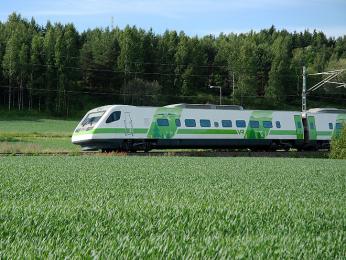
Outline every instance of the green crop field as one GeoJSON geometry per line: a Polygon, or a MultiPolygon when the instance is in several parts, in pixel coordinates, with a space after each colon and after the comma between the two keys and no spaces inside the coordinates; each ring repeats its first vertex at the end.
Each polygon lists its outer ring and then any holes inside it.
{"type": "Polygon", "coordinates": [[[211,158],[96,156],[58,157],[14,157],[0,157],[0,258],[63,258],[68,257],[111,258],[268,258],[346,259],[346,161],[321,159],[211,158]]]}

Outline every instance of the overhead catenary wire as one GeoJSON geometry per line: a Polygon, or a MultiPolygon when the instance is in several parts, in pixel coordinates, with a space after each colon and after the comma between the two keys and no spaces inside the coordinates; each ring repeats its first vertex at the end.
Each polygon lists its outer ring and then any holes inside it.
{"type": "MultiPolygon", "coordinates": [[[[192,98],[201,98],[201,96],[197,95],[176,95],[156,94],[141,94],[129,93],[111,92],[107,92],[87,91],[67,90],[55,89],[50,89],[34,88],[28,87],[24,89],[30,90],[46,92],[70,93],[81,94],[105,95],[122,96],[143,96],[154,97],[158,96],[167,97],[171,97],[192,98]]],[[[242,97],[247,98],[269,98],[265,96],[252,95],[242,95],[242,97]]],[[[282,95],[282,97],[297,97],[300,95],[294,94],[291,94],[287,95],[282,95]]],[[[9,88],[9,86],[0,86],[0,88],[7,89],[9,88]]],[[[20,87],[11,87],[13,89],[20,89],[20,87]]]]}
{"type": "MultiPolygon", "coordinates": [[[[51,89],[47,89],[31,88],[29,87],[24,89],[31,90],[42,92],[52,92],[69,94],[83,94],[102,95],[123,96],[137,96],[154,97],[158,96],[165,97],[186,98],[201,98],[201,96],[195,95],[177,95],[155,94],[146,94],[124,93],[108,92],[86,91],[67,90],[51,89]]],[[[312,97],[324,99],[331,99],[346,100],[346,98],[341,98],[329,97],[317,95],[314,95],[310,97],[312,97]]],[[[251,95],[242,95],[243,98],[261,98],[265,99],[270,97],[265,96],[251,95]]],[[[299,97],[299,95],[297,94],[291,94],[287,95],[281,95],[281,97],[299,97]]],[[[0,86],[0,88],[4,88],[8,89],[9,86],[0,86]]],[[[20,87],[12,87],[12,89],[20,89],[20,87]]],[[[340,96],[340,94],[329,94],[332,95],[336,95],[340,96]]]]}
{"type": "MultiPolygon", "coordinates": [[[[186,75],[182,73],[171,73],[153,72],[135,71],[115,70],[111,69],[89,68],[85,68],[74,66],[61,66],[57,64],[46,64],[30,63],[26,63],[23,65],[38,67],[44,67],[48,68],[61,69],[61,68],[74,70],[85,71],[104,72],[124,74],[145,75],[168,76],[172,76],[176,77],[183,76],[205,78],[210,78],[214,74],[188,74],[186,75]]],[[[123,93],[105,92],[85,91],[63,90],[62,89],[61,93],[74,93],[86,94],[107,95],[130,96],[137,96],[133,93],[123,93]]],[[[154,95],[146,94],[141,94],[141,96],[151,97],[159,95],[163,97],[171,97],[194,98],[199,98],[202,96],[195,95],[185,96],[179,95],[175,95],[153,94],[154,95]]],[[[43,89],[31,88],[25,87],[25,89],[39,91],[43,91],[56,92],[60,93],[58,89],[43,89]]],[[[266,96],[256,95],[243,95],[239,93],[240,96],[246,98],[267,98],[266,96]]],[[[296,76],[289,74],[282,74],[283,77],[288,78],[292,78],[296,76]]],[[[296,95],[280,95],[280,97],[296,97],[299,95],[295,94],[296,95]]],[[[225,77],[225,79],[229,79],[230,75],[229,73],[226,75],[219,75],[225,77]]],[[[17,89],[17,87],[12,86],[13,89],[17,89]]],[[[253,77],[257,77],[254,74],[253,77]]],[[[334,95],[340,95],[339,93],[334,95]]],[[[142,62],[138,64],[143,64],[142,62]]]]}
{"type": "MultiPolygon", "coordinates": [[[[197,68],[216,68],[227,69],[231,72],[236,69],[239,71],[244,70],[253,69],[253,67],[240,66],[235,64],[220,65],[216,64],[219,61],[214,61],[207,63],[199,65],[198,64],[184,63],[178,63],[156,62],[134,61],[128,61],[124,62],[127,64],[144,65],[170,66],[178,68],[191,66],[197,68]]],[[[80,56],[59,55],[59,58],[67,58],[75,60],[80,59],[81,59],[81,56],[80,56]]],[[[43,53],[45,52],[40,52],[37,54],[44,56],[48,56],[51,54],[43,53]]],[[[51,57],[52,60],[56,60],[57,57],[53,54],[51,57]]],[[[260,71],[267,70],[271,68],[267,66],[268,67],[261,69],[263,70],[257,70],[260,71]]],[[[104,64],[96,64],[101,66],[104,64]]],[[[40,59],[39,55],[37,58],[40,59]]]]}
{"type": "MultiPolygon", "coordinates": [[[[69,69],[83,71],[105,72],[121,74],[137,74],[148,75],[169,76],[176,76],[199,77],[203,77],[207,78],[211,76],[210,75],[200,74],[191,74],[185,75],[182,73],[172,73],[152,72],[131,71],[121,70],[104,69],[84,68],[72,66],[61,66],[61,67],[65,69],[69,69]]],[[[60,68],[60,66],[59,65],[53,64],[38,64],[28,63],[25,65],[43,67],[47,67],[60,68]]],[[[226,75],[218,74],[221,76],[229,76],[228,74],[226,75]]]]}
{"type": "MultiPolygon", "coordinates": [[[[93,68],[85,68],[74,66],[69,66],[53,64],[48,64],[28,63],[23,64],[27,66],[40,67],[44,67],[51,68],[49,67],[60,69],[68,69],[82,71],[105,72],[119,74],[144,75],[148,75],[167,76],[180,77],[178,76],[191,77],[207,78],[209,79],[210,77],[215,75],[213,72],[208,74],[193,74],[175,73],[155,72],[133,71],[124,70],[120,70],[93,68]]],[[[230,71],[226,73],[228,74],[221,74],[217,73],[216,75],[224,77],[224,81],[228,79],[230,82],[233,73],[234,72],[230,71]]],[[[295,75],[287,74],[281,74],[287,78],[295,78],[295,75]]],[[[250,75],[250,77],[254,77],[258,76],[259,73],[263,73],[261,71],[257,71],[256,75],[250,75]]]]}
{"type": "MultiPolygon", "coordinates": [[[[175,67],[186,67],[191,66],[201,68],[221,68],[228,69],[232,68],[243,69],[249,69],[249,67],[234,65],[236,64],[228,65],[221,65],[213,64],[218,61],[214,61],[204,64],[200,65],[188,63],[183,64],[181,63],[175,63],[159,62],[155,62],[135,61],[126,61],[127,64],[146,65],[168,66],[175,67]]],[[[59,58],[67,58],[76,60],[77,59],[81,59],[81,56],[80,56],[59,55],[59,58]]],[[[38,54],[44,56],[49,56],[49,54],[43,52],[39,52],[38,54]]],[[[50,59],[56,60],[56,56],[53,54],[50,59]]],[[[101,65],[103,64],[98,64],[101,65]]]]}

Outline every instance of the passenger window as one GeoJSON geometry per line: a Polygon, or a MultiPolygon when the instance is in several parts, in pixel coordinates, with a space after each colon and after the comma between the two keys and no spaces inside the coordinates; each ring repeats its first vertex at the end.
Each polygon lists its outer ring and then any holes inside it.
{"type": "Polygon", "coordinates": [[[302,126],[301,122],[297,122],[297,128],[302,128],[302,126]]]}
{"type": "Polygon", "coordinates": [[[259,128],[259,121],[255,121],[251,120],[249,123],[251,128],[259,128]]]}
{"type": "Polygon", "coordinates": [[[210,127],[211,125],[211,124],[210,120],[202,119],[200,121],[200,126],[203,127],[210,127]]]}
{"type": "Polygon", "coordinates": [[[188,127],[196,127],[196,123],[194,119],[185,119],[185,126],[188,127]]]}
{"type": "Polygon", "coordinates": [[[276,128],[281,128],[281,122],[280,121],[276,121],[276,128]]]}
{"type": "Polygon", "coordinates": [[[329,129],[331,129],[332,131],[333,127],[333,123],[329,123],[329,129]]]}
{"type": "Polygon", "coordinates": [[[338,129],[342,129],[342,124],[340,123],[336,123],[336,124],[335,128],[338,129]]]}
{"type": "Polygon", "coordinates": [[[114,111],[116,112],[111,113],[108,118],[107,117],[106,123],[112,123],[110,122],[118,121],[120,119],[121,115],[121,111],[114,111]]]}
{"type": "Polygon", "coordinates": [[[218,122],[214,122],[214,127],[219,127],[219,123],[218,122]]]}
{"type": "Polygon", "coordinates": [[[181,126],[181,122],[180,119],[175,119],[175,123],[177,127],[180,127],[181,126]]]}
{"type": "Polygon", "coordinates": [[[222,120],[221,123],[222,123],[222,127],[232,127],[232,121],[230,120],[222,120]]]}
{"type": "Polygon", "coordinates": [[[315,129],[315,126],[313,122],[310,122],[310,129],[315,129]]]}
{"type": "Polygon", "coordinates": [[[266,128],[272,128],[273,126],[271,121],[263,121],[263,127],[266,128]]]}
{"type": "Polygon", "coordinates": [[[157,119],[157,125],[160,126],[169,126],[169,122],[168,119],[157,119]]]}
{"type": "Polygon", "coordinates": [[[236,120],[236,126],[239,128],[245,128],[246,127],[246,123],[245,120],[236,120]]]}

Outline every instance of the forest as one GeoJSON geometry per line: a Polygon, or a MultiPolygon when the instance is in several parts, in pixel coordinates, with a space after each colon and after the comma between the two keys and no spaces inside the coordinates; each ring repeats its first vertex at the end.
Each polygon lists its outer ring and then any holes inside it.
{"type": "MultiPolygon", "coordinates": [[[[346,68],[346,36],[336,38],[328,37],[322,32],[318,31],[289,32],[285,30],[278,30],[273,26],[258,32],[252,31],[247,33],[198,36],[188,36],[184,32],[166,31],[161,34],[131,26],[123,28],[97,28],[79,32],[73,24],[49,23],[44,26],[40,25],[32,18],[30,21],[13,12],[6,21],[0,24],[0,109],[14,111],[36,111],[57,116],[65,116],[76,115],[96,106],[111,104],[150,105],[158,106],[176,103],[218,103],[218,89],[210,89],[209,85],[222,87],[223,104],[240,104],[247,108],[284,109],[293,109],[300,110],[300,99],[302,84],[302,67],[306,66],[309,73],[313,73],[337,69],[346,68]]],[[[309,106],[343,106],[346,102],[346,89],[326,86],[308,96],[309,106]]],[[[308,76],[308,87],[322,80],[321,76],[308,76]]],[[[338,80],[346,82],[346,76],[342,75],[338,80]]]]}

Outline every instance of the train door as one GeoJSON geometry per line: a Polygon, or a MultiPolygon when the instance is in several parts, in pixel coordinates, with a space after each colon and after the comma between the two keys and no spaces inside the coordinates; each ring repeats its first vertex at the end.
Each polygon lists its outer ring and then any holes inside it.
{"type": "Polygon", "coordinates": [[[309,140],[317,140],[317,133],[315,121],[315,117],[313,116],[309,116],[307,117],[307,121],[309,132],[309,140]]]}
{"type": "Polygon", "coordinates": [[[133,136],[134,134],[133,128],[133,124],[130,112],[124,112],[125,117],[124,118],[125,134],[125,136],[133,136]]]}
{"type": "Polygon", "coordinates": [[[304,131],[304,142],[307,143],[309,142],[309,132],[307,118],[304,116],[302,119],[304,131]]]}
{"type": "Polygon", "coordinates": [[[304,118],[303,118],[299,115],[294,115],[295,126],[296,128],[296,133],[297,139],[305,139],[303,138],[307,136],[307,133],[305,131],[304,118]],[[302,124],[303,121],[303,126],[302,124]]]}

